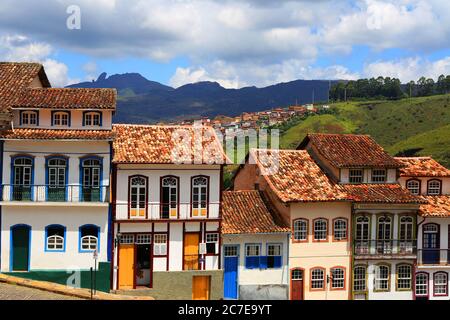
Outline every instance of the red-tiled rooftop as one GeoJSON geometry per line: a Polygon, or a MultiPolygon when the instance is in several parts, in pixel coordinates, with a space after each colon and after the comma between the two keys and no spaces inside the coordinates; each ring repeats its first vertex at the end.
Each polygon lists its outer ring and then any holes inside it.
{"type": "Polygon", "coordinates": [[[347,200],[346,194],[334,183],[330,180],[311,157],[306,150],[276,150],[252,149],[250,153],[250,159],[255,159],[261,173],[281,201],[286,202],[297,202],[332,201],[347,200]]]}
{"type": "Polygon", "coordinates": [[[405,166],[400,169],[400,175],[406,177],[450,177],[450,170],[446,168],[439,163],[431,157],[396,157],[395,159],[405,166]]]}
{"type": "Polygon", "coordinates": [[[225,160],[225,156],[220,142],[212,127],[205,126],[201,128],[195,128],[192,126],[162,126],[140,125],[128,125],[122,124],[113,126],[113,131],[117,134],[114,143],[114,157],[113,161],[117,163],[136,163],[159,164],[187,163],[198,164],[223,164],[225,160]]]}
{"type": "Polygon", "coordinates": [[[223,192],[222,203],[222,234],[245,234],[268,233],[286,233],[290,231],[288,223],[281,218],[270,206],[260,191],[229,191],[223,192]]]}
{"type": "Polygon", "coordinates": [[[450,195],[443,195],[439,196],[424,196],[422,197],[429,202],[420,206],[420,210],[419,212],[421,216],[426,217],[450,217],[450,195]]]}
{"type": "Polygon", "coordinates": [[[111,130],[81,130],[59,129],[40,129],[32,128],[34,129],[24,128],[17,128],[15,129],[0,131],[0,139],[5,140],[19,140],[23,139],[36,140],[112,140],[114,136],[111,130]]]}
{"type": "Polygon", "coordinates": [[[342,189],[347,193],[349,199],[355,202],[362,203],[396,203],[403,204],[412,203],[410,204],[419,203],[427,203],[422,197],[412,195],[409,191],[403,188],[398,184],[354,184],[356,185],[347,184],[345,185],[341,185],[342,189]]]}
{"type": "Polygon", "coordinates": [[[299,144],[298,149],[304,149],[309,141],[315,146],[318,152],[334,166],[339,168],[344,167],[389,167],[394,168],[399,167],[399,163],[392,157],[377,143],[368,135],[342,134],[308,134],[306,138],[299,144]]]}
{"type": "Polygon", "coordinates": [[[115,89],[89,88],[34,88],[23,90],[23,92],[18,98],[12,107],[19,108],[46,108],[69,109],[115,109],[116,105],[116,98],[117,94],[115,89]]]}

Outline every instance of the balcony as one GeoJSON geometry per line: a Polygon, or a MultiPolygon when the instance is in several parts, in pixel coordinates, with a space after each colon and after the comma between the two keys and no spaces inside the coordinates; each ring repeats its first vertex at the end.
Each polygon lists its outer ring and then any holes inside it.
{"type": "Polygon", "coordinates": [[[79,185],[65,185],[61,186],[39,185],[11,185],[5,184],[1,186],[0,194],[2,202],[8,202],[13,203],[17,202],[22,204],[29,203],[68,203],[105,203],[109,202],[109,186],[91,187],[86,187],[79,185]]]}
{"type": "Polygon", "coordinates": [[[419,249],[418,252],[417,257],[417,261],[418,265],[449,265],[450,267],[450,249],[419,249]]]}
{"type": "Polygon", "coordinates": [[[416,257],[417,249],[417,240],[354,240],[354,254],[356,259],[400,258],[409,258],[413,259],[416,257]]]}

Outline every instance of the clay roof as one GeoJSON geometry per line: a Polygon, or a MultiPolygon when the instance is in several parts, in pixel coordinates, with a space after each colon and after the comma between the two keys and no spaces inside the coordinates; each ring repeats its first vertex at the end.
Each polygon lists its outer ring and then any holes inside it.
{"type": "Polygon", "coordinates": [[[116,163],[136,163],[159,164],[187,163],[194,164],[223,164],[225,157],[221,144],[212,127],[205,126],[200,128],[195,128],[192,126],[162,126],[140,125],[128,125],[122,124],[113,126],[113,130],[116,134],[116,138],[114,142],[114,156],[113,161],[116,163]]]}
{"type": "Polygon", "coordinates": [[[346,194],[341,191],[340,187],[330,180],[305,150],[278,150],[252,149],[250,152],[250,158],[255,159],[261,173],[281,201],[288,202],[332,201],[347,200],[346,194]]]}
{"type": "Polygon", "coordinates": [[[400,175],[406,177],[450,177],[450,170],[446,168],[432,158],[430,157],[396,157],[395,159],[404,165],[400,170],[400,175]]]}
{"type": "Polygon", "coordinates": [[[326,159],[334,166],[338,168],[343,167],[390,167],[395,168],[400,166],[395,159],[388,154],[385,150],[368,135],[340,134],[308,134],[306,138],[301,142],[297,149],[304,149],[309,141],[313,144],[321,155],[326,159]]]}
{"type": "Polygon", "coordinates": [[[347,184],[341,186],[351,200],[358,203],[397,203],[401,204],[412,203],[427,203],[421,197],[412,195],[408,190],[404,189],[398,184],[347,184]]]}
{"type": "Polygon", "coordinates": [[[420,206],[420,210],[419,212],[421,216],[426,217],[450,217],[450,195],[443,195],[439,196],[422,196],[429,202],[420,206]]]}
{"type": "Polygon", "coordinates": [[[45,140],[112,140],[114,136],[111,130],[81,130],[59,129],[41,129],[35,128],[31,129],[25,128],[17,128],[15,129],[0,131],[0,139],[4,140],[15,139],[45,140]]]}
{"type": "Polygon", "coordinates": [[[15,102],[13,106],[16,108],[46,108],[69,109],[115,109],[116,105],[116,98],[117,94],[115,89],[87,88],[34,88],[24,90],[15,102]]]}
{"type": "Polygon", "coordinates": [[[267,205],[263,195],[260,191],[229,191],[223,192],[222,201],[222,234],[244,234],[267,233],[286,233],[290,231],[289,225],[267,205]]]}

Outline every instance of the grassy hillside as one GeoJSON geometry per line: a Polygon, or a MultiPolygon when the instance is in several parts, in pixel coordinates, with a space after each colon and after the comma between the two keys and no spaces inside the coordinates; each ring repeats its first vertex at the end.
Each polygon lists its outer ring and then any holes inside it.
{"type": "Polygon", "coordinates": [[[304,137],[309,132],[345,133],[360,133],[369,134],[393,155],[400,153],[410,156],[415,155],[431,155],[448,167],[450,167],[450,95],[437,95],[439,96],[424,97],[391,101],[373,101],[338,103],[332,105],[332,114],[311,117],[286,131],[281,138],[281,148],[294,148],[304,137]]]}

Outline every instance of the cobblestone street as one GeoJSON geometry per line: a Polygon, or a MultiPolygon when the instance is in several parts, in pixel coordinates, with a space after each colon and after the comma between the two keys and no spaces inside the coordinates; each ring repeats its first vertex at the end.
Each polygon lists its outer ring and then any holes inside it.
{"type": "Polygon", "coordinates": [[[8,284],[0,283],[0,300],[80,300],[79,298],[68,296],[58,294],[40,290],[26,287],[8,284]]]}

